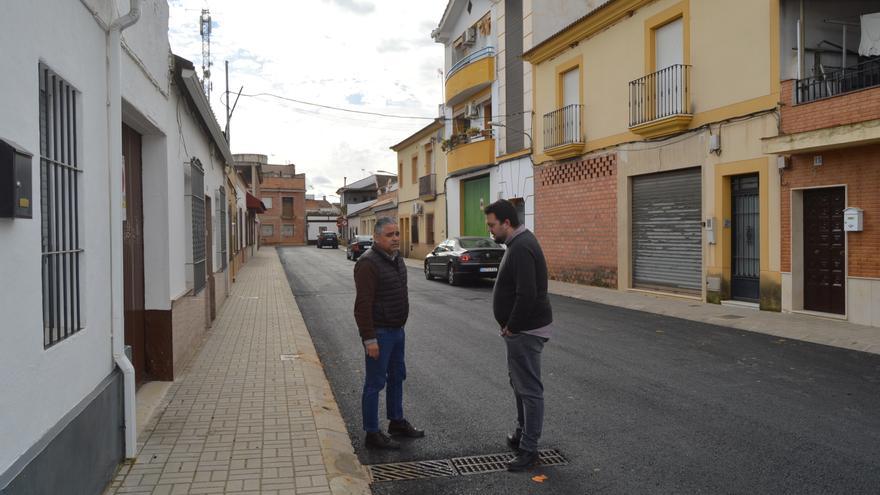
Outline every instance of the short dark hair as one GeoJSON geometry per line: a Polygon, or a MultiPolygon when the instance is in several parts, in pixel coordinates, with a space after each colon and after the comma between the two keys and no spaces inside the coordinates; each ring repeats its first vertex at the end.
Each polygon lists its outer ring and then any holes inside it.
{"type": "Polygon", "coordinates": [[[484,214],[487,215],[491,213],[495,215],[495,216],[501,224],[506,220],[510,220],[510,225],[515,228],[520,226],[519,216],[516,207],[511,202],[504,199],[500,199],[484,208],[484,214]]]}

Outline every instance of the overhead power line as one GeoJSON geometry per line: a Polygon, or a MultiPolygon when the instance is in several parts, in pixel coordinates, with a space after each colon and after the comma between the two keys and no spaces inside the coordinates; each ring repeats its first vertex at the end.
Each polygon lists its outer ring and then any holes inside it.
{"type": "Polygon", "coordinates": [[[311,106],[345,112],[391,118],[410,119],[435,120],[435,117],[416,116],[398,115],[375,112],[363,111],[344,108],[299,100],[271,93],[264,93],[248,94],[242,93],[241,96],[248,97],[270,97],[288,101],[299,104],[311,106]]]}
{"type": "MultiPolygon", "coordinates": [[[[272,93],[263,92],[251,94],[241,93],[240,96],[254,98],[269,97],[304,105],[344,112],[358,114],[400,119],[419,120],[439,120],[443,121],[450,120],[443,117],[433,117],[406,115],[401,115],[357,110],[312,102],[296,99],[272,93]]],[[[532,113],[529,111],[522,111],[504,115],[498,115],[492,117],[494,118],[501,118],[522,115],[532,113]]]]}

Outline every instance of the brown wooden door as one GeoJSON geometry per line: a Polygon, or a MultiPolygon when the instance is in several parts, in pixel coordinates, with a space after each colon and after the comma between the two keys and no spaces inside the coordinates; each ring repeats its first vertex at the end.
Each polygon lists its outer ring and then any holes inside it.
{"type": "Polygon", "coordinates": [[[845,261],[846,257],[845,238],[843,227],[843,211],[845,207],[845,189],[841,187],[805,190],[803,197],[804,249],[804,308],[808,310],[839,314],[845,314],[845,261]]]}
{"type": "Polygon", "coordinates": [[[205,207],[207,236],[206,241],[206,267],[207,285],[208,291],[207,295],[208,299],[209,317],[210,321],[214,320],[216,316],[215,287],[215,282],[213,268],[213,252],[214,248],[213,243],[213,203],[211,197],[206,195],[205,200],[205,207]]]}
{"type": "Polygon", "coordinates": [[[143,383],[146,379],[145,333],[144,312],[144,267],[143,222],[142,165],[142,142],[141,135],[123,123],[122,134],[122,146],[124,161],[125,210],[123,230],[124,296],[124,332],[125,344],[132,346],[132,358],[137,384],[143,383]]]}

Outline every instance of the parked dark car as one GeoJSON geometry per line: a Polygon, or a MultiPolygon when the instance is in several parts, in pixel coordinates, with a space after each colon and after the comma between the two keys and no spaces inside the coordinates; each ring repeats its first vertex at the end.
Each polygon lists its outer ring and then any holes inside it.
{"type": "Polygon", "coordinates": [[[443,277],[450,285],[457,285],[465,279],[490,278],[495,278],[502,258],[506,249],[489,238],[475,237],[461,237],[448,239],[437,246],[425,259],[424,268],[426,279],[431,280],[437,277],[443,277]]]}
{"type": "Polygon", "coordinates": [[[334,232],[321,232],[317,239],[316,246],[320,249],[326,246],[330,246],[334,249],[338,249],[339,245],[338,235],[334,232]]]}
{"type": "Polygon", "coordinates": [[[355,261],[368,249],[372,246],[373,240],[371,236],[357,235],[350,241],[346,251],[346,257],[350,260],[355,261]]]}

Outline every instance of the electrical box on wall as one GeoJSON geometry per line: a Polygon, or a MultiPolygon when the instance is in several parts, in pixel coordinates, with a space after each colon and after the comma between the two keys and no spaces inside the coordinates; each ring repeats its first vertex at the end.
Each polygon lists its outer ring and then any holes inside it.
{"type": "Polygon", "coordinates": [[[709,217],[705,220],[704,224],[706,232],[706,237],[708,244],[712,245],[716,244],[715,227],[715,221],[714,217],[709,217]]]}
{"type": "Polygon", "coordinates": [[[0,139],[0,218],[32,218],[32,155],[13,143],[0,139]]]}
{"type": "Polygon", "coordinates": [[[853,207],[844,208],[844,230],[848,232],[859,232],[863,230],[863,211],[861,208],[853,207]]]}

